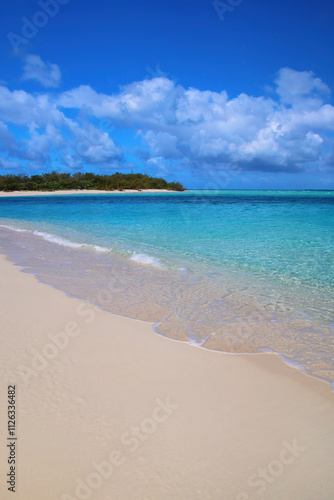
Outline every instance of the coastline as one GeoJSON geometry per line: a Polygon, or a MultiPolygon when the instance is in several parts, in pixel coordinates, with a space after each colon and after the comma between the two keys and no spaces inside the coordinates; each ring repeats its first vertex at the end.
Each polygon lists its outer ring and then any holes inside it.
{"type": "Polygon", "coordinates": [[[8,192],[0,191],[0,197],[21,196],[42,196],[69,195],[92,194],[113,194],[146,193],[161,193],[159,192],[167,193],[172,192],[170,193],[182,192],[180,191],[171,190],[163,189],[143,189],[141,190],[125,189],[121,191],[117,190],[108,191],[100,190],[91,190],[84,189],[80,190],[68,190],[46,191],[10,191],[8,192]]]}
{"type": "MultiPolygon", "coordinates": [[[[133,500],[140,498],[187,500],[225,498],[235,500],[259,498],[259,489],[265,499],[315,498],[325,500],[333,497],[334,397],[329,385],[286,365],[274,354],[229,354],[197,348],[186,343],[176,342],[155,334],[151,324],[114,315],[39,282],[34,276],[24,272],[0,255],[2,335],[1,366],[3,383],[1,387],[1,430],[6,435],[6,400],[7,382],[17,384],[18,434],[18,469],[16,498],[20,500],[81,498],[133,500]],[[261,477],[260,469],[267,473],[261,477]]],[[[3,479],[0,488],[2,498],[11,498],[3,479]]],[[[6,465],[6,448],[1,446],[1,463],[6,465]]]]}
{"type": "MultiPolygon", "coordinates": [[[[59,205],[55,197],[31,197],[27,206],[25,197],[2,198],[3,215],[0,242],[7,250],[7,254],[14,262],[28,267],[40,280],[72,295],[104,306],[109,311],[126,317],[155,322],[157,334],[197,343],[208,349],[243,353],[268,352],[276,353],[288,364],[330,383],[334,391],[333,341],[330,314],[333,294],[327,293],[296,286],[289,276],[291,264],[298,276],[309,276],[321,285],[330,282],[329,267],[307,269],[306,262],[312,262],[314,252],[322,253],[333,247],[324,230],[320,245],[318,226],[305,237],[313,239],[313,243],[301,263],[306,269],[303,275],[294,261],[282,239],[282,255],[272,230],[265,249],[263,236],[266,224],[259,224],[258,239],[250,237],[250,246],[243,252],[224,240],[224,234],[233,234],[243,217],[234,206],[229,212],[230,227],[224,229],[220,243],[201,253],[201,245],[196,251],[210,259],[214,252],[219,259],[220,248],[225,248],[224,257],[232,266],[196,266],[195,258],[187,264],[174,244],[176,252],[171,252],[170,243],[177,233],[176,241],[181,242],[184,248],[200,234],[197,216],[192,225],[187,210],[195,206],[196,196],[151,195],[118,197],[91,195],[67,198],[59,205]],[[285,261],[287,273],[277,270],[285,279],[283,285],[276,279],[266,282],[266,274],[261,272],[261,280],[253,279],[257,274],[233,268],[233,263],[245,254],[245,262],[256,263],[258,243],[262,246],[264,262],[275,261],[280,254],[285,261]],[[112,298],[100,297],[100,286],[112,287],[112,298]],[[122,290],[109,280],[110,274],[116,283],[118,279],[125,285],[122,290]],[[51,220],[42,215],[46,199],[51,220]],[[234,320],[234,312],[242,305],[241,315],[234,320]],[[215,300],[222,295],[224,299],[217,309],[215,300]],[[205,292],[205,303],[198,292],[201,287],[205,292]],[[160,216],[168,213],[168,223],[160,216]],[[91,211],[91,206],[99,207],[99,211],[91,211]],[[54,214],[59,212],[59,216],[55,224],[54,214]],[[146,213],[145,217],[138,217],[139,212],[146,213]],[[159,210],[152,211],[152,206],[158,206],[159,210]],[[158,247],[150,246],[154,240],[158,247]],[[201,282],[192,280],[199,277],[201,282]],[[105,228],[99,232],[101,224],[105,228]]],[[[304,236],[295,223],[293,245],[303,253],[304,236]]],[[[196,211],[198,216],[204,206],[201,201],[196,211]]],[[[284,233],[289,237],[288,224],[284,233]]],[[[213,198],[213,207],[217,200],[213,198]]]]}

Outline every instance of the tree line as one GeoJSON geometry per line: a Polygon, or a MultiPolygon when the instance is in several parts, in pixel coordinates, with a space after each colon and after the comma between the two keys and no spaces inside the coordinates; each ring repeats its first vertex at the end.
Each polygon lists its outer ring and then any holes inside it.
{"type": "Polygon", "coordinates": [[[54,171],[54,172],[28,176],[23,174],[16,175],[10,174],[4,175],[0,175],[0,191],[45,191],[68,190],[80,190],[84,189],[91,190],[119,190],[132,189],[136,190],[149,189],[163,189],[181,191],[186,190],[181,183],[175,181],[169,182],[162,178],[151,177],[145,174],[135,173],[124,174],[117,172],[111,175],[102,175],[91,173],[61,173],[54,171]]]}

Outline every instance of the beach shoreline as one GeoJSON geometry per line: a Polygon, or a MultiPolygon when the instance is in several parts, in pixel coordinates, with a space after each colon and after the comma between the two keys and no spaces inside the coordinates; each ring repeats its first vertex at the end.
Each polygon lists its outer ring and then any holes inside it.
{"type": "MultiPolygon", "coordinates": [[[[327,384],[286,365],[276,354],[230,354],[195,348],[187,343],[173,341],[155,334],[151,324],[114,315],[38,281],[33,275],[24,272],[0,255],[2,335],[1,431],[6,436],[7,383],[17,385],[18,435],[18,469],[16,499],[21,500],[83,498],[84,494],[97,500],[109,498],[136,500],[143,498],[186,500],[227,498],[233,500],[258,498],[260,488],[267,499],[283,500],[301,498],[327,500],[333,496],[334,396],[327,384]],[[260,468],[266,469],[266,476],[260,477],[260,468]]],[[[0,486],[1,498],[12,498],[3,479],[0,486]]],[[[7,448],[1,446],[1,462],[7,468],[7,448]]]]}
{"type": "Polygon", "coordinates": [[[331,269],[324,265],[310,266],[314,255],[330,252],[332,247],[329,233],[325,223],[321,235],[317,222],[322,210],[331,210],[331,203],[315,201],[294,205],[294,199],[280,204],[297,214],[307,216],[313,222],[300,231],[300,225],[295,221],[290,230],[286,220],[277,218],[276,201],[267,203],[261,196],[253,209],[253,202],[238,196],[233,198],[233,205],[225,198],[207,196],[199,201],[196,195],[184,196],[161,194],[139,196],[130,194],[126,197],[92,195],[73,197],[64,196],[61,204],[57,197],[30,197],[17,197],[2,198],[3,216],[1,220],[0,244],[7,248],[7,254],[13,261],[26,267],[43,281],[80,298],[104,305],[109,312],[156,323],[158,333],[182,340],[189,340],[211,350],[246,353],[267,352],[277,353],[286,362],[333,385],[334,375],[332,357],[334,347],[330,314],[333,302],[330,287],[331,269]],[[112,288],[110,301],[100,295],[100,286],[112,288]],[[255,229],[248,235],[242,230],[246,223],[255,229]],[[260,209],[268,214],[262,218],[257,216],[260,209]],[[303,257],[297,262],[293,254],[298,252],[303,257]],[[310,239],[311,245],[302,245],[305,238],[310,239]],[[287,237],[290,245],[284,244],[287,237]]]}
{"type": "Polygon", "coordinates": [[[131,189],[104,191],[106,190],[91,190],[83,189],[81,190],[68,190],[46,191],[10,191],[8,192],[0,191],[0,197],[23,196],[52,196],[61,195],[100,194],[119,194],[148,193],[176,193],[181,191],[170,190],[166,189],[147,189],[137,190],[131,189]]]}

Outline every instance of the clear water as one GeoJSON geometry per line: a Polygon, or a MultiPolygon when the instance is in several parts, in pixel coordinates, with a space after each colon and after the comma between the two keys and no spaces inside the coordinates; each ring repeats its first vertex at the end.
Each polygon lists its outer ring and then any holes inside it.
{"type": "Polygon", "coordinates": [[[166,336],[199,344],[207,348],[237,352],[273,351],[307,372],[330,382],[334,381],[334,331],[333,327],[334,297],[334,192],[238,191],[189,191],[184,193],[75,195],[71,196],[21,197],[0,198],[0,245],[7,254],[41,279],[77,296],[90,300],[115,313],[155,322],[156,331],[166,336]]]}

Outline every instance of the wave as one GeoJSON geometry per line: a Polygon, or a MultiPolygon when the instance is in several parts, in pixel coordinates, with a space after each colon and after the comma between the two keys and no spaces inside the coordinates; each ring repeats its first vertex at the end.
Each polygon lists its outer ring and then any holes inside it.
{"type": "Polygon", "coordinates": [[[45,240],[63,246],[74,248],[88,248],[93,249],[98,252],[103,253],[111,252],[111,249],[104,247],[83,243],[77,243],[56,235],[35,230],[36,231],[32,231],[32,234],[39,236],[45,240]]]}
{"type": "MultiPolygon", "coordinates": [[[[103,246],[84,243],[80,243],[72,241],[64,237],[58,235],[37,230],[30,230],[21,228],[11,225],[2,225],[1,223],[0,227],[12,230],[16,232],[24,232],[29,233],[51,243],[59,245],[76,249],[85,248],[93,250],[99,253],[108,253],[112,252],[112,248],[103,247],[103,246]]],[[[165,267],[160,260],[152,256],[143,253],[133,252],[130,258],[130,260],[135,262],[139,264],[147,265],[158,268],[163,268],[165,267]]]]}
{"type": "Polygon", "coordinates": [[[78,243],[73,242],[65,238],[60,237],[56,235],[35,230],[31,232],[36,236],[38,236],[47,241],[58,244],[58,245],[65,246],[73,248],[80,248],[85,245],[78,243]]]}
{"type": "Polygon", "coordinates": [[[1,227],[12,230],[18,232],[29,232],[28,230],[24,229],[9,225],[6,225],[0,224],[0,228],[1,227]]]}
{"type": "Polygon", "coordinates": [[[32,234],[45,240],[46,241],[57,244],[63,246],[73,248],[87,248],[95,250],[96,252],[103,253],[111,252],[113,250],[110,248],[102,247],[102,246],[83,243],[74,242],[66,238],[57,235],[36,230],[30,230],[16,227],[16,226],[0,224],[0,228],[1,227],[12,230],[16,232],[24,232],[32,234]]]}
{"type": "Polygon", "coordinates": [[[163,268],[165,267],[161,262],[160,260],[152,256],[145,254],[141,253],[133,252],[132,256],[129,259],[133,261],[141,264],[148,265],[159,268],[163,268]]]}

